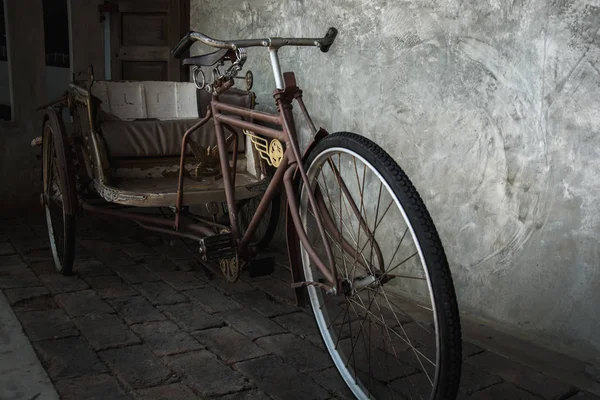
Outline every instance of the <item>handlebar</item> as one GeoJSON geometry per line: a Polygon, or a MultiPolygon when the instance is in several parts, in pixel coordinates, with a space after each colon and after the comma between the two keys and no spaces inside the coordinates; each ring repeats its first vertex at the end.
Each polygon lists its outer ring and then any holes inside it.
{"type": "Polygon", "coordinates": [[[197,41],[216,48],[227,48],[235,50],[238,48],[253,47],[267,47],[277,49],[283,46],[315,46],[320,48],[322,52],[327,52],[333,43],[336,37],[338,32],[336,28],[330,27],[325,36],[321,38],[279,38],[279,37],[260,39],[251,39],[231,40],[225,41],[214,39],[199,32],[191,31],[184,36],[171,52],[175,58],[179,58],[197,41]]]}

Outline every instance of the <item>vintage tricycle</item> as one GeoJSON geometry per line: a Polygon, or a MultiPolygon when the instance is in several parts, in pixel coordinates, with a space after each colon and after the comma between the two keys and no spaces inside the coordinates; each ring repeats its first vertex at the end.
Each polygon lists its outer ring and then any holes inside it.
{"type": "Polygon", "coordinates": [[[193,82],[137,82],[95,81],[91,72],[87,80],[73,82],[66,93],[47,108],[43,129],[43,195],[52,250],[58,272],[72,274],[75,245],[75,223],[80,211],[130,219],[146,229],[194,241],[202,261],[218,266],[227,280],[235,282],[244,268],[253,276],[271,273],[273,265],[260,255],[275,233],[280,211],[279,191],[282,182],[285,190],[286,235],[293,285],[299,305],[309,301],[325,346],[350,391],[358,398],[393,398],[450,399],[456,396],[460,374],[461,350],[460,327],[454,288],[442,244],[427,210],[411,182],[388,153],[367,138],[348,132],[330,134],[314,125],[292,72],[282,73],[277,52],[284,46],[313,46],[327,53],[338,32],[332,27],[323,38],[273,38],[220,41],[198,32],[189,32],[172,52],[175,57],[180,57],[197,41],[218,49],[212,53],[185,58],[183,64],[191,66],[193,82]],[[267,47],[275,83],[275,114],[255,110],[255,97],[251,90],[252,76],[246,73],[246,91],[232,88],[246,60],[248,47],[267,47]],[[292,107],[295,101],[313,137],[304,150],[300,150],[292,107]],[[73,132],[67,135],[61,109],[69,109],[73,132]],[[160,208],[173,218],[160,218],[142,211],[151,207],[160,208]],[[209,80],[201,67],[213,67],[209,80]],[[239,215],[251,216],[244,221],[239,215]]]}

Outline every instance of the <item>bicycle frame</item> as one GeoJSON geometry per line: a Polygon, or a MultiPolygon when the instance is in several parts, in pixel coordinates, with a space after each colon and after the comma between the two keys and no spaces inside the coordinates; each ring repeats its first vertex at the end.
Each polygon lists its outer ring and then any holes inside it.
{"type": "MultiPolygon", "coordinates": [[[[283,75],[286,82],[285,89],[277,89],[273,95],[280,114],[271,114],[220,102],[217,94],[213,97],[206,117],[188,131],[183,139],[180,165],[184,164],[187,141],[190,134],[212,119],[214,123],[230,224],[231,233],[238,243],[238,252],[243,255],[248,254],[248,245],[267,209],[269,204],[282,184],[284,185],[293,222],[301,242],[311,259],[316,264],[332,287],[337,287],[337,278],[333,262],[333,256],[326,237],[325,230],[335,231],[336,227],[329,223],[324,228],[317,203],[311,191],[306,192],[316,217],[318,227],[326,247],[328,266],[318,256],[309,241],[300,219],[294,180],[298,172],[306,185],[308,183],[299,150],[291,104],[294,99],[298,101],[305,116],[313,128],[314,127],[302,99],[302,92],[296,85],[293,73],[287,73],[283,75]],[[245,129],[260,134],[270,139],[276,139],[284,143],[286,148],[281,163],[268,186],[246,231],[242,236],[238,230],[236,204],[232,171],[229,163],[228,150],[225,144],[224,128],[229,126],[245,129]],[[281,127],[281,130],[274,129],[241,119],[237,119],[233,116],[265,122],[281,127]]],[[[177,230],[183,194],[183,169],[180,169],[179,176],[178,199],[175,229],[177,230]]]]}

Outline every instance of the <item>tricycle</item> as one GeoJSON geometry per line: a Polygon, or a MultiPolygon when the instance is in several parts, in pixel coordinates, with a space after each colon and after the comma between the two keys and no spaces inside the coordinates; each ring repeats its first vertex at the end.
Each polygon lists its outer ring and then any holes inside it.
{"type": "Polygon", "coordinates": [[[286,236],[292,279],[298,305],[309,303],[325,346],[347,386],[357,398],[390,398],[452,399],[457,395],[461,360],[460,324],[452,279],[442,244],[429,214],[414,186],[393,158],[372,140],[350,132],[330,133],[314,125],[293,72],[282,72],[278,52],[283,46],[309,46],[328,52],[338,32],[331,27],[322,38],[277,38],[217,40],[198,32],[189,32],[171,52],[179,58],[197,41],[218,49],[212,53],[184,58],[183,64],[191,67],[192,82],[110,81],[95,80],[90,69],[88,78],[71,83],[66,93],[47,107],[42,135],[43,200],[56,270],[65,275],[73,273],[76,222],[82,211],[131,220],[146,229],[195,242],[202,261],[217,266],[228,281],[236,281],[245,268],[254,276],[272,273],[272,265],[260,256],[274,235],[279,220],[281,186],[285,192],[286,236]],[[275,85],[274,97],[277,113],[255,110],[255,94],[251,92],[252,74],[246,73],[246,90],[233,87],[243,68],[249,47],[267,48],[275,85]],[[292,107],[294,103],[313,135],[305,150],[300,149],[292,107]],[[152,206],[166,210],[171,218],[162,218],[143,212],[152,206]],[[61,114],[67,108],[72,118],[72,132],[68,135],[61,114]],[[243,209],[250,218],[239,218],[243,209]],[[213,68],[209,75],[203,68],[213,68]]]}

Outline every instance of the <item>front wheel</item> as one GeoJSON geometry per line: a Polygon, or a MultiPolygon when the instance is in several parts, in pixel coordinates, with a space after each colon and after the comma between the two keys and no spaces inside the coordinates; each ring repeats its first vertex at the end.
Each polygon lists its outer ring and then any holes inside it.
{"type": "MultiPolygon", "coordinates": [[[[457,394],[461,365],[461,337],[458,310],[452,279],[443,248],[433,223],[420,197],[408,178],[393,159],[382,149],[370,140],[352,133],[336,133],[320,141],[310,153],[305,163],[310,189],[316,199],[341,285],[336,295],[318,285],[308,285],[307,290],[314,315],[325,345],[342,378],[357,398],[453,399],[457,394]]],[[[300,193],[300,217],[312,245],[323,261],[327,260],[325,250],[308,197],[308,188],[303,186],[300,193]]],[[[306,250],[301,245],[300,252],[305,281],[326,283],[322,273],[310,259],[306,250]]]]}

